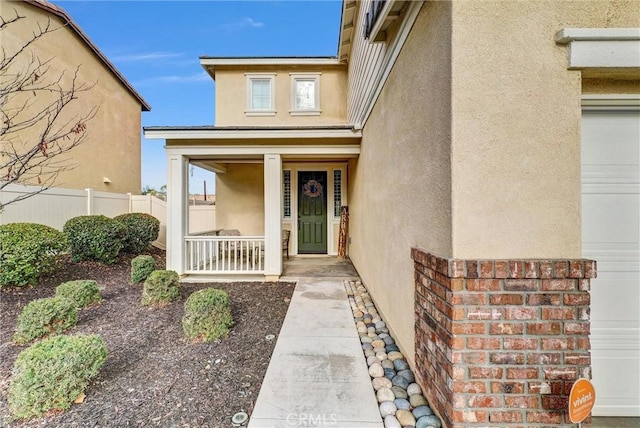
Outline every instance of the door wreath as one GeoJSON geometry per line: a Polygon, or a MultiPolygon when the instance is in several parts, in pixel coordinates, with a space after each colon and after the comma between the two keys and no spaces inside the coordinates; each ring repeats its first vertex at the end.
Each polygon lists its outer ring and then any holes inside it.
{"type": "Polygon", "coordinates": [[[303,185],[304,195],[311,198],[315,198],[321,195],[322,195],[323,188],[321,184],[317,181],[312,179],[307,182],[307,183],[303,185]]]}

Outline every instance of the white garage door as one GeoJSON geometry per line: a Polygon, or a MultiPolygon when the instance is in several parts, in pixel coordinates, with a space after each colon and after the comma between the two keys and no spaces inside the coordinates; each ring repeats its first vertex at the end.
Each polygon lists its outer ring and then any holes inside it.
{"type": "Polygon", "coordinates": [[[591,337],[593,380],[596,392],[596,401],[593,414],[597,416],[640,416],[640,113],[639,109],[619,110],[590,110],[584,109],[582,119],[582,215],[583,257],[597,260],[597,279],[591,281],[591,337]]]}

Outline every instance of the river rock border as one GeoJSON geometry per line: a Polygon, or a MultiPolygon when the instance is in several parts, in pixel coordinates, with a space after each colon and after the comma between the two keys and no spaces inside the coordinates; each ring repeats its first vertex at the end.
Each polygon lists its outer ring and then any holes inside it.
{"type": "Polygon", "coordinates": [[[344,283],[364,354],[367,361],[372,382],[385,428],[401,428],[405,427],[426,428],[441,428],[442,422],[433,412],[422,392],[420,387],[415,381],[415,377],[403,355],[390,334],[385,322],[381,318],[368,292],[360,280],[354,281],[344,281],[344,283]]]}

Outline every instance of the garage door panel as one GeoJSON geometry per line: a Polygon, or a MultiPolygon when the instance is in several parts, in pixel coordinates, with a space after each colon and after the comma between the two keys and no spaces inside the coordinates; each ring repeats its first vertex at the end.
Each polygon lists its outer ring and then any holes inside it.
{"type": "Polygon", "coordinates": [[[597,277],[591,281],[591,336],[593,380],[596,391],[596,402],[593,413],[597,416],[640,416],[640,111],[584,111],[582,126],[582,213],[583,257],[597,260],[597,277]]]}

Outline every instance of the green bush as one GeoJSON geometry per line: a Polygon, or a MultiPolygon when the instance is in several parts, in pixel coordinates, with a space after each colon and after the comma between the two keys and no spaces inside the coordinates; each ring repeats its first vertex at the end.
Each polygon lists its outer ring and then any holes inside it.
{"type": "Polygon", "coordinates": [[[163,270],[156,270],[151,273],[144,283],[141,303],[144,305],[164,305],[176,299],[179,295],[179,277],[177,273],[173,271],[163,270]]]}
{"type": "Polygon", "coordinates": [[[33,300],[25,306],[19,316],[15,333],[13,336],[13,341],[19,344],[24,344],[34,339],[50,333],[59,333],[73,326],[77,323],[77,313],[74,301],[61,297],[52,297],[33,300]]]}
{"type": "Polygon", "coordinates": [[[131,283],[138,283],[147,279],[152,272],[156,269],[156,265],[155,261],[152,256],[146,255],[140,255],[131,260],[131,283]]]}
{"type": "Polygon", "coordinates": [[[0,286],[17,286],[36,285],[41,275],[51,272],[56,268],[59,255],[69,249],[65,234],[53,228],[43,225],[31,223],[11,223],[0,226],[0,286]]]}
{"type": "Polygon", "coordinates": [[[73,218],[67,221],[63,229],[69,240],[71,247],[72,260],[76,262],[84,260],[93,260],[108,264],[114,263],[123,246],[123,242],[126,236],[126,229],[120,222],[102,215],[91,215],[89,216],[81,216],[73,218]]]}
{"type": "Polygon", "coordinates": [[[183,330],[187,336],[193,339],[209,342],[228,335],[229,329],[233,324],[233,319],[231,313],[227,294],[225,291],[213,288],[207,288],[195,292],[191,294],[185,303],[185,313],[182,319],[183,330]]]}
{"type": "Polygon", "coordinates": [[[72,300],[75,304],[76,308],[82,308],[92,303],[99,302],[101,299],[97,282],[93,280],[76,280],[63,283],[56,287],[56,297],[66,298],[72,300]]]}
{"type": "Polygon", "coordinates": [[[67,410],[76,398],[84,392],[90,380],[96,376],[107,357],[108,352],[104,340],[99,335],[84,335],[70,336],[60,335],[43,340],[22,351],[18,356],[14,364],[11,382],[8,393],[8,403],[10,411],[15,417],[24,418],[42,415],[49,410],[67,410]]]}
{"type": "Polygon", "coordinates": [[[160,224],[159,220],[151,215],[143,213],[131,213],[123,214],[113,218],[122,224],[126,230],[126,236],[123,242],[123,251],[136,255],[141,253],[154,241],[158,238],[160,224]]]}

